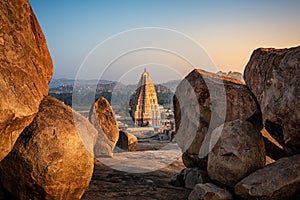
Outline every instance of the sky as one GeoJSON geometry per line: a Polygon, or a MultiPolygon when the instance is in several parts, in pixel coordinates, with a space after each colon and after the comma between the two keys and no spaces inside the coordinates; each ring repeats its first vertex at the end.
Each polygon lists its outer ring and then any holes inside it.
{"type": "Polygon", "coordinates": [[[146,67],[155,83],[182,78],[194,67],[207,68],[208,71],[236,71],[242,73],[254,49],[261,47],[287,48],[300,45],[300,0],[267,0],[237,1],[180,0],[94,0],[29,0],[45,35],[54,64],[54,78],[65,78],[72,79],[76,78],[93,79],[120,80],[125,83],[136,83],[146,67]]]}

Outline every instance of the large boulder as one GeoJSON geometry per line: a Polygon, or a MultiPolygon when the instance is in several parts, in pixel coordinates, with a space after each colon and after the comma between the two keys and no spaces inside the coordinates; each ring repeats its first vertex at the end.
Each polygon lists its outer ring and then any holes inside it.
{"type": "Polygon", "coordinates": [[[12,195],[19,199],[80,199],[88,186],[92,176],[94,164],[93,148],[97,134],[96,129],[83,117],[61,102],[51,97],[46,97],[41,104],[38,113],[31,124],[24,130],[18,139],[13,149],[0,164],[0,178],[3,185],[12,195]]]}
{"type": "Polygon", "coordinates": [[[232,200],[233,198],[232,194],[227,191],[226,190],[215,185],[211,183],[206,183],[204,184],[197,184],[194,188],[190,195],[189,194],[188,200],[232,200]]]}
{"type": "Polygon", "coordinates": [[[38,111],[38,108],[41,101],[48,93],[48,84],[51,78],[53,71],[53,67],[52,62],[43,33],[33,12],[27,0],[2,0],[0,3],[0,17],[1,21],[0,32],[0,105],[0,161],[9,153],[23,129],[30,124],[38,111]]]}
{"type": "Polygon", "coordinates": [[[227,186],[232,187],[238,182],[252,172],[264,166],[266,162],[265,148],[262,136],[260,132],[250,123],[245,121],[239,120],[235,120],[224,124],[217,128],[213,131],[213,135],[219,135],[219,139],[208,156],[208,165],[207,169],[209,177],[213,180],[217,182],[227,186]]]}
{"type": "Polygon", "coordinates": [[[268,199],[277,200],[288,199],[294,196],[298,192],[299,194],[300,188],[300,154],[289,157],[282,158],[275,162],[263,168],[258,170],[242,180],[235,186],[235,193],[240,197],[245,199],[270,200],[268,199]]]}
{"type": "Polygon", "coordinates": [[[286,49],[261,48],[254,51],[244,71],[244,78],[246,83],[254,94],[259,102],[262,113],[263,121],[268,132],[278,141],[284,146],[286,151],[291,154],[300,153],[300,122],[299,124],[300,115],[300,46],[294,48],[286,49]]]}
{"type": "MultiPolygon", "coordinates": [[[[89,120],[95,127],[99,132],[102,131],[105,135],[112,143],[113,147],[115,146],[118,140],[119,136],[119,130],[114,113],[110,104],[105,98],[101,97],[96,100],[92,106],[89,115],[89,120]]],[[[102,139],[102,134],[101,137],[102,139]]]]}
{"type": "Polygon", "coordinates": [[[203,71],[199,69],[194,69],[178,86],[173,99],[175,119],[177,132],[176,139],[177,142],[184,152],[183,157],[184,164],[188,167],[199,167],[206,170],[207,158],[207,153],[212,149],[207,149],[210,143],[211,134],[212,130],[225,122],[239,119],[251,122],[258,130],[262,129],[261,113],[259,107],[255,98],[247,86],[243,84],[243,82],[230,78],[203,71]],[[199,151],[203,144],[205,144],[204,151],[206,154],[199,156],[199,151]]]}

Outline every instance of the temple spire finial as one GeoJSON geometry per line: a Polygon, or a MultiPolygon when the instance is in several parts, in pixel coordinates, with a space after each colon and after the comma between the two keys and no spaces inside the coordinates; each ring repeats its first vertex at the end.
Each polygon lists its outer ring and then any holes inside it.
{"type": "Polygon", "coordinates": [[[146,70],[146,66],[144,69],[144,72],[148,72],[146,70]]]}

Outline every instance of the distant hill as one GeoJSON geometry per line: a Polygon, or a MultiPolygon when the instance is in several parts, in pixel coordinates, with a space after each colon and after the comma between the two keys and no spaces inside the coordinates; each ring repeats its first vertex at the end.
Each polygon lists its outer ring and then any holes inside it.
{"type": "Polygon", "coordinates": [[[175,92],[176,89],[178,85],[181,81],[182,80],[174,80],[170,81],[160,84],[166,87],[173,92],[175,92]]]}
{"type": "MultiPolygon", "coordinates": [[[[49,82],[49,87],[53,89],[54,88],[61,86],[67,85],[69,86],[73,86],[75,82],[75,80],[73,79],[52,79],[50,83],[49,82]]],[[[97,83],[100,84],[110,84],[116,81],[102,80],[98,80],[94,79],[92,80],[76,80],[76,84],[87,85],[96,85],[97,83]]]]}
{"type": "MultiPolygon", "coordinates": [[[[101,80],[98,83],[98,80],[79,80],[77,81],[69,79],[53,79],[49,85],[49,95],[50,95],[62,101],[67,105],[72,106],[72,97],[74,98],[73,94],[74,84],[76,84],[76,89],[80,90],[81,94],[74,99],[73,98],[73,103],[74,103],[81,108],[77,109],[83,110],[90,109],[87,106],[92,98],[105,97],[110,103],[114,105],[114,109],[118,112],[127,112],[127,107],[132,96],[135,92],[138,84],[125,85],[121,83],[115,81],[101,80]]],[[[180,82],[180,80],[175,80],[164,83],[155,85],[156,90],[159,104],[166,106],[169,108],[173,107],[172,103],[173,93],[180,82]]]]}
{"type": "Polygon", "coordinates": [[[245,82],[243,78],[243,74],[238,72],[231,72],[233,71],[225,72],[220,71],[215,74],[231,78],[236,79],[240,81],[245,82]]]}
{"type": "MultiPolygon", "coordinates": [[[[114,91],[115,92],[128,93],[132,93],[136,90],[137,86],[137,84],[135,84],[125,85],[119,82],[106,80],[75,80],[77,81],[70,79],[52,79],[50,83],[49,82],[50,93],[71,93],[73,92],[74,84],[75,83],[78,88],[84,88],[84,87],[88,88],[87,86],[97,86],[96,92],[110,92],[114,91]]],[[[167,91],[175,92],[177,86],[180,82],[182,80],[173,80],[165,83],[159,84],[155,84],[157,89],[159,88],[158,92],[162,91],[163,94],[167,91]]]]}

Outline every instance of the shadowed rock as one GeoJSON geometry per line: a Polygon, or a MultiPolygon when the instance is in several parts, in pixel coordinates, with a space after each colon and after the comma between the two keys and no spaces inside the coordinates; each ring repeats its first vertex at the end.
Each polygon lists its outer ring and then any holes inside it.
{"type": "Polygon", "coordinates": [[[52,62],[43,33],[33,12],[27,0],[2,0],[0,3],[0,14],[1,18],[0,35],[0,97],[0,161],[9,153],[23,129],[31,123],[37,112],[40,102],[48,93],[48,84],[51,78],[53,71],[53,67],[52,62]]]}
{"type": "Polygon", "coordinates": [[[80,199],[88,186],[92,176],[94,164],[93,148],[97,132],[95,128],[83,117],[61,102],[51,97],[46,97],[41,104],[38,113],[31,124],[24,130],[18,139],[13,149],[8,155],[0,164],[0,175],[1,181],[6,190],[19,199],[80,199]]]}
{"type": "Polygon", "coordinates": [[[235,193],[240,197],[246,199],[269,200],[269,199],[276,200],[288,199],[294,196],[298,192],[300,191],[300,155],[296,155],[290,157],[282,158],[275,162],[251,174],[247,177],[240,181],[235,187],[235,193]]]}
{"type": "Polygon", "coordinates": [[[188,167],[199,167],[206,170],[207,160],[207,155],[211,147],[209,147],[212,130],[225,122],[239,119],[251,122],[258,130],[262,130],[261,112],[255,98],[247,86],[240,81],[226,77],[221,76],[198,69],[194,69],[178,86],[173,99],[175,119],[177,132],[176,139],[177,142],[184,152],[183,157],[184,164],[188,167]],[[204,149],[201,154],[204,154],[199,157],[199,153],[200,147],[204,149]]]}
{"type": "Polygon", "coordinates": [[[295,154],[300,153],[300,122],[299,124],[300,115],[300,46],[288,49],[269,49],[261,48],[254,51],[244,71],[244,78],[246,83],[256,97],[260,105],[264,124],[267,130],[285,149],[288,153],[295,154]]]}
{"type": "Polygon", "coordinates": [[[248,122],[239,120],[234,121],[225,123],[213,131],[213,136],[220,136],[216,144],[208,156],[208,165],[207,169],[209,176],[212,180],[216,181],[224,185],[232,187],[239,181],[248,175],[252,172],[264,166],[266,161],[265,149],[263,139],[260,132],[254,128],[252,124],[248,122]]]}

